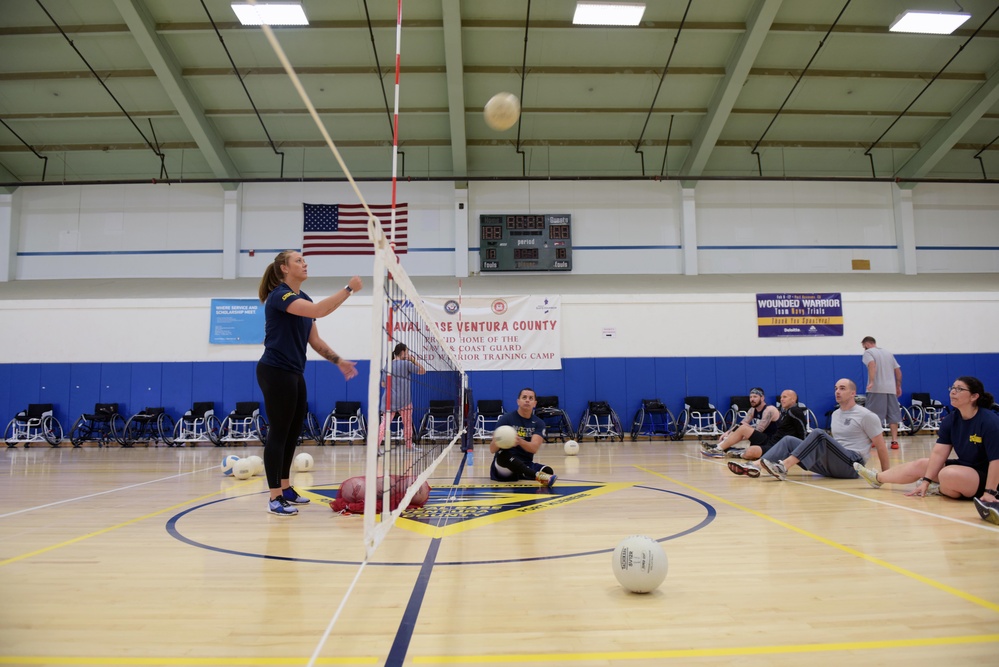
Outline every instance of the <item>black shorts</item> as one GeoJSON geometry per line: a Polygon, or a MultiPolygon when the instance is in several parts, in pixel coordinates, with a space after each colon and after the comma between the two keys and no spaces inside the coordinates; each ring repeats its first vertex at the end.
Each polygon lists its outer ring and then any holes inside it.
{"type": "Polygon", "coordinates": [[[759,446],[763,446],[770,440],[770,436],[768,434],[755,430],[754,430],[748,438],[749,442],[753,445],[759,446]]]}
{"type": "MultiPolygon", "coordinates": [[[[958,459],[949,459],[945,462],[945,466],[954,465],[962,465],[973,469],[977,471],[979,475],[979,485],[974,497],[976,498],[981,496],[985,489],[987,480],[988,466],[980,467],[971,465],[958,459]]],[[[962,499],[968,500],[973,499],[970,497],[962,497],[962,499]]]]}

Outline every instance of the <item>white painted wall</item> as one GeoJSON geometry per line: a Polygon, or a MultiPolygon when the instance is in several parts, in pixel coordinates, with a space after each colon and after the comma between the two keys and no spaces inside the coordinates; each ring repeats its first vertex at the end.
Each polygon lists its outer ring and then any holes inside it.
{"type": "MultiPolygon", "coordinates": [[[[912,223],[918,275],[902,275],[900,241],[891,183],[703,182],[694,191],[698,275],[684,276],[681,190],[675,182],[507,182],[470,183],[467,190],[455,190],[453,183],[399,183],[398,200],[410,203],[410,250],[403,263],[425,296],[450,296],[457,292],[458,253],[469,259],[465,293],[498,295],[549,292],[563,295],[563,354],[567,357],[720,356],[853,354],[861,337],[871,333],[896,353],[999,352],[999,187],[924,183],[912,192],[912,223]],[[478,215],[496,212],[573,214],[574,271],[570,274],[478,275],[478,215]],[[757,339],[754,294],[786,290],[843,292],[846,335],[841,339],[757,339]],[[455,230],[456,202],[467,197],[468,229],[455,230]],[[871,272],[852,272],[852,259],[871,259],[871,272]],[[603,338],[603,328],[616,328],[617,338],[603,338]],[[468,247],[454,248],[455,238],[467,238],[468,247]]],[[[302,203],[355,202],[356,194],[343,183],[245,184],[237,191],[237,230],[227,230],[225,193],[215,185],[72,186],[19,189],[6,205],[7,228],[0,227],[0,256],[10,256],[15,280],[0,282],[0,362],[246,360],[258,358],[259,346],[212,346],[207,343],[211,297],[254,297],[259,276],[277,251],[302,244],[302,203]],[[224,280],[226,238],[238,240],[237,280],[224,280]]],[[[369,296],[361,294],[319,325],[325,338],[347,357],[364,358],[370,354],[369,296]]],[[[335,291],[350,274],[370,274],[371,258],[321,258],[311,259],[308,292],[318,298],[335,291]]],[[[361,192],[370,203],[390,202],[390,185],[361,183],[361,192]]]]}

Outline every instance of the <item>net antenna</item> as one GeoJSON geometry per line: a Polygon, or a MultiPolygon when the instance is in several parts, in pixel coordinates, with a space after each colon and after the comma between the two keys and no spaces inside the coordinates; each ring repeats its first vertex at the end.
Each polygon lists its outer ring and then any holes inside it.
{"type": "Polygon", "coordinates": [[[464,417],[467,377],[394,252],[391,241],[395,236],[398,139],[399,82],[401,42],[402,0],[397,1],[395,93],[393,131],[391,238],[387,237],[378,218],[374,215],[270,25],[261,25],[264,34],[368,216],[368,235],[374,247],[372,329],[373,340],[382,342],[374,346],[368,389],[368,424],[381,423],[380,398],[383,380],[386,388],[386,427],[380,440],[377,429],[369,429],[365,473],[364,543],[366,563],[399,517],[439,465],[462,438],[467,428],[464,417]],[[395,417],[391,393],[393,383],[399,400],[404,379],[409,381],[412,448],[407,446],[405,413],[395,417]],[[393,366],[392,351],[399,342],[405,343],[424,372],[403,374],[393,366]],[[417,428],[415,415],[423,415],[417,428]],[[400,423],[398,430],[392,430],[397,418],[400,423]]]}

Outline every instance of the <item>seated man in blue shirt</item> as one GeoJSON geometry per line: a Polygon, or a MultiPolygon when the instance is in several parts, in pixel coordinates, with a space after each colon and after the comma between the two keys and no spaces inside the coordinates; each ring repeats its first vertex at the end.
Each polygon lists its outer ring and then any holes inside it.
{"type": "Polygon", "coordinates": [[[498,447],[494,437],[490,444],[490,451],[494,456],[490,469],[490,478],[495,481],[514,481],[532,479],[547,487],[553,487],[557,478],[552,468],[534,461],[534,456],[544,442],[543,434],[546,424],[534,414],[537,399],[535,391],[530,388],[525,388],[520,391],[517,401],[518,409],[504,414],[497,421],[497,428],[506,425],[516,429],[516,444],[512,447],[505,449],[498,447]]]}

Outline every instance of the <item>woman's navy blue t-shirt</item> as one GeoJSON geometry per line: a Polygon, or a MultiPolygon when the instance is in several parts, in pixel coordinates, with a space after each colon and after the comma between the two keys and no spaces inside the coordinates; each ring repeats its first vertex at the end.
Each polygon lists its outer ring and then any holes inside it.
{"type": "Polygon", "coordinates": [[[269,294],[265,303],[265,327],[264,352],[260,360],[263,364],[299,373],[304,373],[306,360],[306,348],[314,321],[312,318],[297,316],[287,312],[288,305],[300,298],[312,302],[311,298],[303,291],[296,293],[286,284],[282,283],[269,294]]]}

